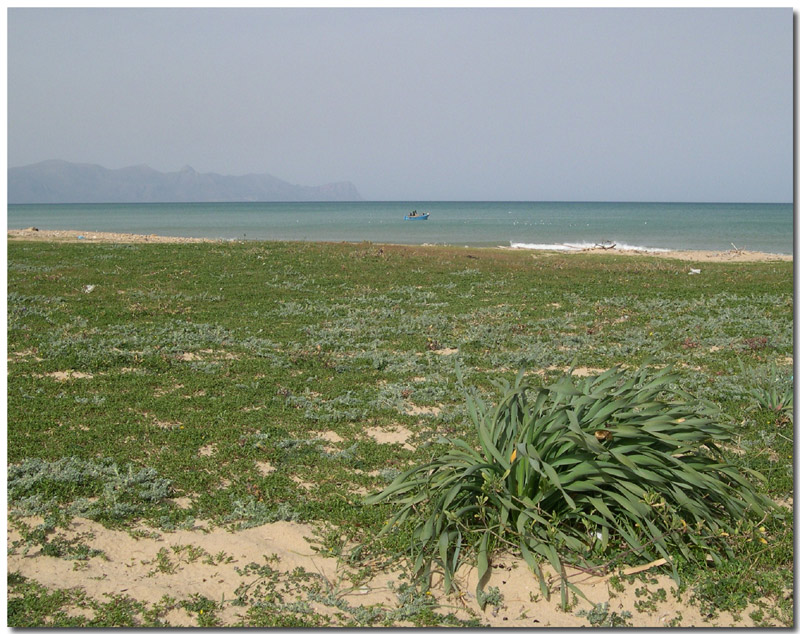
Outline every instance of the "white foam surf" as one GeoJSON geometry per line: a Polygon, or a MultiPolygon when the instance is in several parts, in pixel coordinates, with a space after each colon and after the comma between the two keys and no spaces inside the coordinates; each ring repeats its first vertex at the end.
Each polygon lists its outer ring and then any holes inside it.
{"type": "Polygon", "coordinates": [[[664,253],[672,251],[672,249],[641,246],[622,243],[607,242],[601,243],[592,243],[588,242],[572,243],[527,243],[511,242],[509,248],[518,249],[564,251],[572,252],[598,248],[616,251],[633,251],[649,253],[664,253]]]}

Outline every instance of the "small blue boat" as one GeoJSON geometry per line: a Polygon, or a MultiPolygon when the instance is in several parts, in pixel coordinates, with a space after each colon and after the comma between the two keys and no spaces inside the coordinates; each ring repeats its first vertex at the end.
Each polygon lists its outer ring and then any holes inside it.
{"type": "Polygon", "coordinates": [[[430,214],[429,213],[417,214],[415,210],[412,214],[406,215],[404,216],[404,220],[427,220],[430,214]]]}

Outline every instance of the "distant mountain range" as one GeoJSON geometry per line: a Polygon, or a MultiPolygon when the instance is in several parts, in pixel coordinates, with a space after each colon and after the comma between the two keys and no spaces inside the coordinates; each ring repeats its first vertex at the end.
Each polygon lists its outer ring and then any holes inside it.
{"type": "Polygon", "coordinates": [[[339,182],[316,186],[293,185],[268,174],[252,174],[241,176],[231,176],[212,173],[199,173],[188,166],[177,172],[163,173],[144,165],[113,170],[97,165],[72,163],[59,160],[50,160],[36,164],[8,169],[8,204],[50,203],[134,203],[157,202],[248,202],[360,201],[362,196],[350,181],[339,182]]]}

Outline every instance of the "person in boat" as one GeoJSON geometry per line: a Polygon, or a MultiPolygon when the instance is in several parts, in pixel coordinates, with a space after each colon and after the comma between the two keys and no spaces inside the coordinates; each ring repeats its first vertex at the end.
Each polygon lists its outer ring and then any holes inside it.
{"type": "Polygon", "coordinates": [[[414,210],[410,213],[410,217],[414,217],[417,216],[417,212],[418,211],[414,210]]]}

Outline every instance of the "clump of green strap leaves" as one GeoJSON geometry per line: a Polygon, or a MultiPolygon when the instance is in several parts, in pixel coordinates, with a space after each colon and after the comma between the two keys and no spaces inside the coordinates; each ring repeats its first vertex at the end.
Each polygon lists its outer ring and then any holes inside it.
{"type": "Polygon", "coordinates": [[[443,456],[403,472],[384,490],[367,498],[367,503],[390,502],[398,507],[382,533],[409,519],[414,523],[411,551],[415,574],[430,585],[434,563],[442,570],[445,592],[452,591],[455,573],[468,553],[477,560],[479,603],[488,577],[490,556],[496,548],[519,552],[537,577],[544,597],[549,598],[551,590],[541,564],[548,562],[560,578],[561,602],[567,604],[568,589],[581,593],[568,579],[564,564],[605,571],[612,554],[630,561],[665,557],[677,582],[676,552],[689,561],[705,561],[708,554],[715,561],[732,554],[722,535],[751,513],[761,518],[776,505],[755,490],[752,480],[764,480],[762,475],[726,463],[718,447],[732,436],[715,407],[671,386],[677,378],[666,369],[653,373],[645,368],[629,374],[616,367],[597,376],[578,379],[569,373],[548,387],[533,387],[520,371],[514,384],[500,382],[505,395],[494,408],[482,400],[475,389],[466,390],[468,409],[481,445],[477,449],[460,439],[445,439],[451,448],[443,456]]]}

